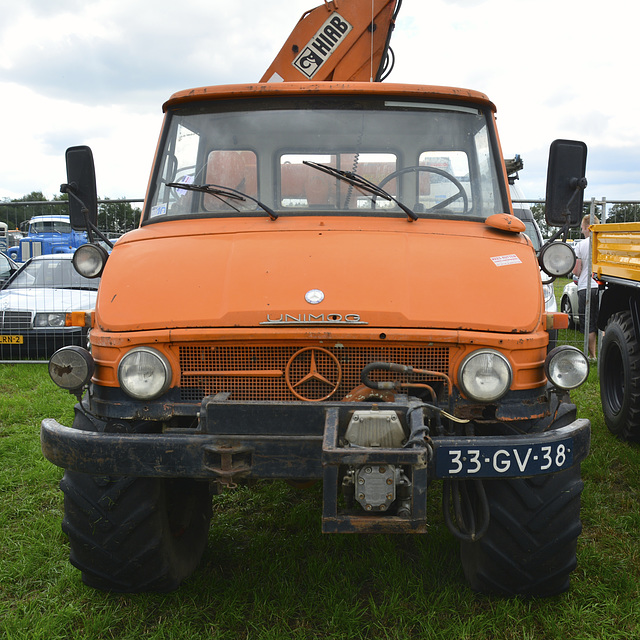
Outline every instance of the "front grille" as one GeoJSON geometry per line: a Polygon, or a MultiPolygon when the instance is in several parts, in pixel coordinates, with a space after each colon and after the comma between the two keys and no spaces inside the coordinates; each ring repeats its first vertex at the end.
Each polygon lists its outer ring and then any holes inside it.
{"type": "Polygon", "coordinates": [[[0,311],[0,329],[5,330],[3,331],[18,332],[30,329],[32,316],[30,312],[4,311],[0,311]]]}
{"type": "MultiPolygon", "coordinates": [[[[200,402],[204,396],[230,392],[230,401],[281,401],[341,399],[361,384],[360,373],[367,364],[378,361],[408,365],[414,368],[449,374],[449,348],[445,346],[335,346],[328,348],[317,346],[276,346],[272,345],[236,346],[189,345],[179,347],[181,375],[181,397],[184,402],[200,402]]],[[[397,380],[408,382],[407,376],[381,371],[373,371],[372,380],[397,380]]],[[[442,383],[441,377],[419,375],[410,381],[442,383]]]]}

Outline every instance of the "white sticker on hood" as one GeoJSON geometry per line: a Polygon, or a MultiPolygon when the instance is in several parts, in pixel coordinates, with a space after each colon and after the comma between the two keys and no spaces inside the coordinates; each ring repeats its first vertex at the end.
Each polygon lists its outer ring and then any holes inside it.
{"type": "Polygon", "coordinates": [[[499,267],[516,264],[521,264],[522,262],[516,254],[507,255],[492,257],[491,258],[495,265],[499,267]]]}

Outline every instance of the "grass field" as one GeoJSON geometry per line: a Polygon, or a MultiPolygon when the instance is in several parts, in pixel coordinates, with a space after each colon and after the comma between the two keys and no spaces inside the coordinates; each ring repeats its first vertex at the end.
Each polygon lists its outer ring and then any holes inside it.
{"type": "Polygon", "coordinates": [[[588,383],[574,394],[580,416],[592,419],[592,452],[583,465],[583,533],[578,542],[578,563],[569,593],[543,600],[504,599],[477,595],[467,587],[458,558],[458,545],[442,522],[438,485],[430,499],[430,532],[424,536],[323,536],[320,532],[321,492],[319,485],[303,492],[275,482],[250,489],[242,488],[216,498],[208,548],[199,571],[176,592],[170,594],[114,595],[88,589],[81,582],[79,572],[68,563],[67,539],[61,531],[62,495],[57,487],[63,472],[43,459],[39,444],[39,423],[44,416],[71,424],[74,398],[52,385],[45,365],[0,365],[0,639],[173,639],[224,638],[274,639],[443,638],[454,640],[640,638],[640,447],[616,441],[607,431],[601,415],[597,375],[593,370],[588,383]]]}

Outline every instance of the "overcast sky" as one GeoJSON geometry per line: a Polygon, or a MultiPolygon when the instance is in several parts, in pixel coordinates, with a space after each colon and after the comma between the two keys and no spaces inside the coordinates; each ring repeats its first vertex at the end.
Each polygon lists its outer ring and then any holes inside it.
{"type": "MultiPolygon", "coordinates": [[[[161,104],[175,91],[197,86],[258,81],[304,11],[323,3],[317,0],[21,0],[2,12],[0,32],[0,199],[19,197],[36,190],[51,198],[65,180],[64,151],[69,146],[86,143],[94,149],[99,197],[143,198],[162,118],[161,104]]],[[[637,76],[640,29],[622,0],[404,0],[392,41],[397,63],[387,82],[446,85],[481,90],[497,105],[499,131],[505,157],[522,156],[525,166],[519,185],[526,198],[544,198],[548,146],[554,138],[583,139],[589,147],[586,196],[611,200],[640,200],[640,84],[637,76]]]]}

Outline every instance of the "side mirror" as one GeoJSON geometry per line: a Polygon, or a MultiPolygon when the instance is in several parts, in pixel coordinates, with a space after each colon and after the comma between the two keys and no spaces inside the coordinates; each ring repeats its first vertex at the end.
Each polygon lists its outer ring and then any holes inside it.
{"type": "Polygon", "coordinates": [[[584,191],[588,183],[585,176],[586,168],[587,147],[585,143],[580,141],[556,140],[551,145],[549,157],[547,180],[545,217],[547,224],[551,226],[562,226],[579,227],[582,215],[584,191]]]}
{"type": "Polygon", "coordinates": [[[97,225],[97,193],[94,163],[91,149],[87,146],[69,147],[66,152],[67,184],[63,184],[60,189],[62,193],[69,193],[69,212],[71,225],[74,230],[81,231],[97,225]]]}

